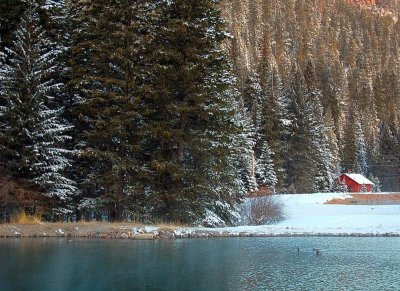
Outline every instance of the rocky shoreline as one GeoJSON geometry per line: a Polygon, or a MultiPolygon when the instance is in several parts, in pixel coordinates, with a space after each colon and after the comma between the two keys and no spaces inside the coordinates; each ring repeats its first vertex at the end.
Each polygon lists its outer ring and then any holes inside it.
{"type": "Polygon", "coordinates": [[[71,239],[76,238],[99,239],[122,239],[145,240],[168,239],[197,238],[213,238],[246,237],[400,237],[400,233],[330,233],[290,232],[290,230],[281,233],[271,232],[244,231],[234,230],[234,228],[222,229],[192,228],[181,227],[145,226],[105,223],[101,224],[59,223],[54,224],[48,223],[44,223],[35,225],[0,224],[0,238],[62,238],[71,239]]]}

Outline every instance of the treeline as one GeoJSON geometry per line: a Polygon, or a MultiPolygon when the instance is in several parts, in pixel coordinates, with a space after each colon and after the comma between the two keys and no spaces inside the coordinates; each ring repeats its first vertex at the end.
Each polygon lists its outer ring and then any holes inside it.
{"type": "Polygon", "coordinates": [[[114,221],[125,219],[148,222],[165,221],[210,225],[233,224],[238,220],[236,205],[244,192],[239,176],[239,148],[243,143],[238,112],[239,96],[229,61],[219,45],[227,38],[217,1],[130,1],[98,1],[27,1],[2,1],[2,31],[1,98],[1,214],[5,215],[22,208],[30,212],[43,212],[46,218],[52,220],[105,218],[114,221]]]}
{"type": "Polygon", "coordinates": [[[397,168],[390,168],[398,158],[398,65],[397,24],[394,20],[362,11],[339,0],[321,7],[312,1],[265,1],[256,9],[263,12],[263,26],[258,26],[256,18],[250,18],[257,28],[248,43],[255,44],[254,55],[242,49],[243,38],[231,17],[227,27],[220,15],[232,8],[213,0],[21,0],[15,1],[5,0],[0,3],[1,32],[0,101],[0,200],[3,219],[16,211],[41,212],[49,220],[91,219],[134,220],[146,222],[169,221],[213,226],[238,223],[239,218],[237,206],[246,193],[256,191],[301,193],[344,191],[335,179],[341,171],[348,170],[381,177],[384,189],[398,187],[397,168]],[[226,27],[234,33],[233,40],[226,27]],[[254,57],[255,62],[243,62],[254,57]]]}
{"type": "MultiPolygon", "coordinates": [[[[263,1],[252,3],[235,0],[224,2],[224,15],[234,36],[233,42],[228,45],[237,73],[241,78],[243,95],[253,116],[257,115],[267,119],[267,126],[258,126],[257,133],[265,132],[273,157],[273,162],[278,178],[278,191],[305,192],[321,191],[332,189],[331,182],[338,172],[352,171],[369,177],[380,186],[382,191],[400,191],[399,147],[400,133],[399,123],[400,77],[399,55],[400,25],[397,19],[396,1],[386,1],[385,5],[391,10],[365,8],[342,0],[329,1],[309,0],[263,1]],[[250,87],[259,87],[259,94],[247,94],[250,87]]],[[[259,152],[261,147],[256,145],[254,151],[259,152]]]]}

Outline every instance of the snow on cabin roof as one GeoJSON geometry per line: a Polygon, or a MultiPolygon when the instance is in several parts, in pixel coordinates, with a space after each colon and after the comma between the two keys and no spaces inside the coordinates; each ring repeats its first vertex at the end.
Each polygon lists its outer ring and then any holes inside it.
{"type": "Polygon", "coordinates": [[[356,174],[350,173],[351,174],[346,173],[345,175],[357,183],[361,185],[376,185],[368,179],[364,177],[364,176],[360,174],[356,174]]]}

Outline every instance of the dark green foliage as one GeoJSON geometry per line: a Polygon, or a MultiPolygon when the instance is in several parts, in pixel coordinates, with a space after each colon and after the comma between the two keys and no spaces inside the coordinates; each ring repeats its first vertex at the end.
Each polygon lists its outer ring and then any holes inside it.
{"type": "Polygon", "coordinates": [[[275,169],[277,181],[276,187],[279,192],[284,192],[286,187],[286,170],[284,166],[284,163],[287,151],[287,143],[289,136],[289,130],[293,117],[288,110],[288,104],[289,102],[287,92],[284,92],[283,84],[276,65],[275,60],[271,57],[268,63],[264,64],[262,67],[262,72],[261,76],[263,81],[262,86],[263,89],[260,128],[260,138],[261,144],[266,141],[274,154],[271,156],[273,165],[275,169]]]}
{"type": "Polygon", "coordinates": [[[150,49],[153,51],[151,73],[143,100],[141,111],[144,123],[141,143],[146,155],[145,165],[149,170],[148,181],[151,191],[149,198],[153,215],[166,220],[189,222],[199,221],[207,212],[217,213],[220,217],[224,216],[228,222],[232,220],[228,215],[230,209],[237,199],[237,188],[233,187],[234,178],[229,160],[233,150],[232,141],[236,129],[233,121],[235,96],[230,94],[230,90],[234,84],[227,59],[219,47],[221,43],[226,37],[217,1],[177,1],[164,1],[160,8],[162,12],[156,31],[157,38],[152,42],[150,49]]]}
{"type": "Polygon", "coordinates": [[[141,101],[140,85],[142,81],[142,69],[138,69],[141,65],[143,40],[150,35],[144,25],[147,20],[146,16],[148,12],[146,1],[88,1],[80,7],[81,12],[78,16],[81,24],[79,31],[74,37],[74,44],[71,50],[73,57],[71,61],[71,78],[70,85],[75,92],[76,102],[72,114],[78,117],[77,127],[80,131],[77,137],[81,151],[81,170],[84,177],[83,184],[84,190],[81,208],[91,208],[94,204],[98,211],[107,211],[111,220],[119,220],[136,212],[143,201],[143,187],[139,187],[140,177],[138,166],[138,158],[140,147],[138,137],[138,126],[141,121],[139,109],[141,101]]]}
{"type": "Polygon", "coordinates": [[[54,66],[59,52],[53,42],[47,38],[40,23],[39,12],[40,7],[35,1],[30,1],[16,33],[13,47],[5,49],[9,65],[4,64],[1,68],[0,77],[3,81],[0,96],[3,105],[0,116],[0,122],[2,126],[1,137],[1,143],[2,151],[0,157],[2,172],[7,173],[12,177],[18,180],[25,179],[28,184],[28,188],[41,192],[50,197],[54,197],[58,202],[58,207],[54,209],[54,213],[63,214],[70,213],[73,207],[72,202],[73,197],[76,193],[74,182],[65,177],[64,171],[69,165],[68,152],[63,145],[70,137],[64,133],[71,128],[60,117],[62,109],[56,101],[59,93],[63,87],[63,83],[58,83],[51,77],[57,73],[57,66],[54,66]]]}
{"type": "Polygon", "coordinates": [[[306,193],[316,191],[315,176],[317,173],[316,164],[314,160],[313,133],[314,128],[311,128],[316,124],[313,124],[310,102],[304,78],[300,71],[296,70],[292,74],[293,78],[289,93],[290,103],[288,108],[293,118],[293,122],[290,127],[290,138],[288,141],[288,153],[286,157],[286,164],[288,175],[288,191],[296,193],[306,193]]]}
{"type": "Polygon", "coordinates": [[[2,50],[6,47],[11,47],[13,40],[13,33],[17,28],[19,24],[21,17],[25,11],[26,5],[25,1],[21,0],[2,0],[0,3],[0,50],[2,50]]]}
{"type": "Polygon", "coordinates": [[[293,119],[289,130],[290,134],[288,141],[288,150],[286,163],[288,178],[289,191],[296,193],[326,192],[331,190],[333,185],[335,167],[333,165],[333,158],[329,147],[325,129],[319,91],[315,85],[315,75],[312,64],[310,62],[304,73],[294,68],[292,75],[292,80],[289,92],[290,102],[288,109],[293,119]]]}

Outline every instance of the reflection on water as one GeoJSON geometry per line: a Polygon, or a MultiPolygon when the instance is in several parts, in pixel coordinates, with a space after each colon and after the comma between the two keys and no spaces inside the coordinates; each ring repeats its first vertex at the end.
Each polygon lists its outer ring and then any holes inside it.
{"type": "Polygon", "coordinates": [[[0,239],[0,290],[189,290],[400,290],[400,238],[312,238],[235,238],[143,241],[121,240],[77,240],[69,241],[62,239],[0,239]],[[322,255],[316,256],[313,248],[321,249],[322,255]]]}

